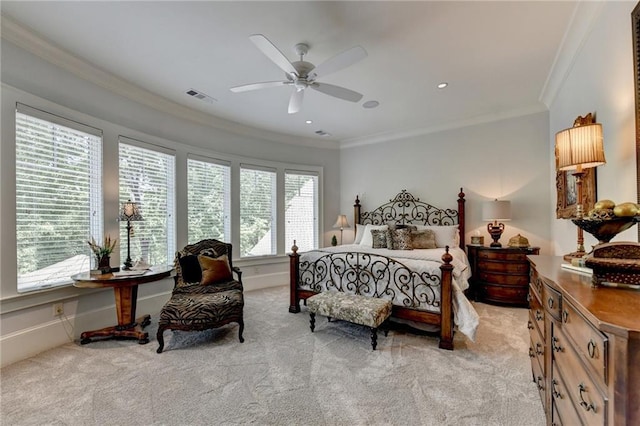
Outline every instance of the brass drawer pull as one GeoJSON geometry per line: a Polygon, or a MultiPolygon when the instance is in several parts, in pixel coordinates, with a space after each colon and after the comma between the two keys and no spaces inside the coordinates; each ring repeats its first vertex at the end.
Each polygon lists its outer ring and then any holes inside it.
{"type": "Polygon", "coordinates": [[[534,350],[532,347],[529,347],[529,356],[530,358],[534,358],[535,357],[534,350]]]}
{"type": "Polygon", "coordinates": [[[543,377],[539,376],[538,375],[536,382],[537,386],[539,390],[544,390],[544,386],[541,383],[541,382],[544,383],[543,381],[543,377]]]}
{"type": "Polygon", "coordinates": [[[580,406],[587,411],[587,412],[592,410],[595,414],[596,410],[596,406],[592,403],[588,403],[584,400],[583,396],[583,392],[587,392],[585,387],[583,383],[579,383],[579,390],[580,406]]]}
{"type": "Polygon", "coordinates": [[[556,336],[552,337],[552,350],[556,352],[561,352],[564,350],[562,346],[558,344],[559,340],[556,336]]]}
{"type": "Polygon", "coordinates": [[[589,356],[593,359],[596,355],[596,351],[597,345],[592,339],[590,339],[587,346],[589,356]]]}
{"type": "Polygon", "coordinates": [[[533,330],[534,328],[534,327],[531,321],[529,319],[527,326],[527,327],[529,330],[533,330]]]}
{"type": "Polygon", "coordinates": [[[544,317],[543,316],[542,312],[540,310],[536,310],[535,317],[537,321],[542,321],[544,317]]]}
{"type": "Polygon", "coordinates": [[[568,322],[568,318],[569,314],[567,310],[564,310],[562,316],[564,324],[568,322]]]}
{"type": "Polygon", "coordinates": [[[553,298],[549,298],[548,301],[548,307],[551,309],[553,309],[554,305],[554,301],[553,298]]]}
{"type": "Polygon", "coordinates": [[[556,385],[559,383],[554,379],[552,381],[552,393],[554,397],[559,399],[563,399],[563,397],[561,393],[556,389],[556,385]]]}
{"type": "Polygon", "coordinates": [[[543,347],[540,343],[536,343],[536,354],[539,355],[543,355],[544,353],[543,347]]]}

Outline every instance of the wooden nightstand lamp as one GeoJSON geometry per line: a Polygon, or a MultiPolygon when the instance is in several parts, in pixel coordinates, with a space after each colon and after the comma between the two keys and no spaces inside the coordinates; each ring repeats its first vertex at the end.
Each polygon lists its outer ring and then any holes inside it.
{"type": "Polygon", "coordinates": [[[528,291],[530,267],[526,256],[539,254],[539,247],[526,247],[522,248],[510,247],[489,247],[473,245],[467,245],[468,256],[471,267],[472,276],[470,280],[470,295],[474,300],[511,306],[528,307],[527,295],[528,291]]]}

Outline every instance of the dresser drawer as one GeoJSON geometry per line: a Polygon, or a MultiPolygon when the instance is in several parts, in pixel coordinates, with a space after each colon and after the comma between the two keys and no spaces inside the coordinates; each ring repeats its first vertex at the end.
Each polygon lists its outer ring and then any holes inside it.
{"type": "Polygon", "coordinates": [[[534,291],[530,286],[529,291],[529,296],[530,316],[532,321],[537,324],[543,338],[545,334],[544,319],[544,310],[542,306],[540,301],[534,291]]]}
{"type": "Polygon", "coordinates": [[[528,262],[499,262],[488,260],[484,260],[480,259],[478,262],[478,266],[481,270],[491,272],[498,272],[514,274],[525,275],[529,275],[529,266],[528,262]]]}
{"type": "Polygon", "coordinates": [[[534,268],[531,268],[530,275],[530,283],[539,298],[541,298],[543,293],[543,282],[540,278],[537,272],[534,268]]]}
{"type": "Polygon", "coordinates": [[[575,426],[580,425],[582,422],[573,405],[567,393],[564,384],[561,379],[552,379],[552,404],[553,408],[552,419],[552,425],[575,426]]]}
{"type": "Polygon", "coordinates": [[[552,370],[552,382],[563,383],[567,394],[571,400],[582,421],[581,423],[587,425],[605,425],[607,419],[608,399],[599,389],[594,379],[585,368],[581,362],[578,355],[572,347],[562,330],[555,330],[554,334],[553,353],[554,360],[552,370]]]}
{"type": "Polygon", "coordinates": [[[542,369],[539,362],[532,359],[531,365],[532,369],[532,380],[536,385],[539,392],[543,407],[546,411],[545,390],[545,377],[542,369]]]}
{"type": "Polygon", "coordinates": [[[511,252],[504,250],[490,250],[480,250],[478,253],[478,259],[480,260],[485,259],[507,261],[515,262],[520,261],[520,262],[527,261],[525,256],[529,253],[519,251],[511,252]]]}
{"type": "Polygon", "coordinates": [[[545,349],[544,342],[541,336],[533,325],[533,329],[530,329],[530,339],[529,356],[532,363],[537,361],[539,364],[540,370],[544,372],[544,353],[545,349]]]}
{"type": "Polygon", "coordinates": [[[592,368],[603,385],[608,384],[607,371],[606,367],[608,356],[608,338],[590,325],[582,315],[576,311],[573,306],[565,301],[562,308],[562,328],[565,334],[584,361],[592,368]]]}
{"type": "Polygon", "coordinates": [[[484,271],[480,271],[478,275],[479,280],[495,284],[512,285],[520,286],[524,287],[528,287],[529,281],[529,275],[518,275],[499,273],[493,273],[484,271]]]}
{"type": "Polygon", "coordinates": [[[544,307],[552,317],[559,321],[561,315],[560,311],[561,307],[561,294],[557,291],[547,285],[544,285],[543,290],[543,298],[542,303],[544,307]]]}

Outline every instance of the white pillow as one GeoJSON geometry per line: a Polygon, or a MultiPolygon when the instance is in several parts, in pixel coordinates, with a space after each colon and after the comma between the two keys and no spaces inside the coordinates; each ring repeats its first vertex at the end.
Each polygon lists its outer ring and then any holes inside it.
{"type": "Polygon", "coordinates": [[[364,235],[366,225],[358,224],[356,224],[356,231],[355,238],[353,244],[360,244],[361,241],[364,235]]]}
{"type": "Polygon", "coordinates": [[[364,230],[364,234],[359,244],[363,246],[370,247],[374,246],[373,245],[373,239],[372,235],[371,230],[386,230],[388,229],[388,225],[379,225],[379,226],[367,224],[364,230]]]}
{"type": "Polygon", "coordinates": [[[447,226],[416,225],[419,230],[424,230],[426,229],[431,230],[434,232],[436,239],[436,246],[439,248],[443,248],[447,246],[451,248],[459,246],[459,229],[457,225],[447,226]]]}

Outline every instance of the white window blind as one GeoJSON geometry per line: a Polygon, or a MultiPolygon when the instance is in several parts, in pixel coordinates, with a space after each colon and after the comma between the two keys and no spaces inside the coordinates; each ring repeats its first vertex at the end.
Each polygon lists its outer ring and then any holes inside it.
{"type": "Polygon", "coordinates": [[[285,245],[288,247],[292,245],[294,240],[301,251],[313,250],[318,248],[319,231],[318,220],[319,203],[318,202],[318,175],[304,172],[285,171],[285,245]]]}
{"type": "MultiPolygon", "coordinates": [[[[167,150],[123,137],[119,139],[119,174],[120,202],[133,201],[138,203],[142,221],[131,222],[132,227],[130,256],[134,263],[141,259],[152,265],[172,264],[175,250],[175,155],[167,150]]],[[[127,243],[126,222],[120,225],[120,251],[122,262],[127,258],[127,243]]]]}
{"type": "Polygon", "coordinates": [[[276,240],[276,171],[247,165],[241,165],[240,172],[240,247],[241,257],[251,256],[274,255],[277,249],[276,240]]]}
{"type": "Polygon", "coordinates": [[[92,237],[98,241],[102,240],[103,209],[102,204],[102,131],[18,103],[16,110],[16,216],[17,250],[17,291],[22,292],[69,284],[71,275],[90,270],[91,252],[87,242],[92,237]]]}
{"type": "Polygon", "coordinates": [[[227,242],[231,241],[230,222],[230,173],[231,169],[228,164],[223,164],[204,159],[188,158],[187,163],[188,195],[188,242],[192,244],[204,239],[212,238],[227,242]]]}

